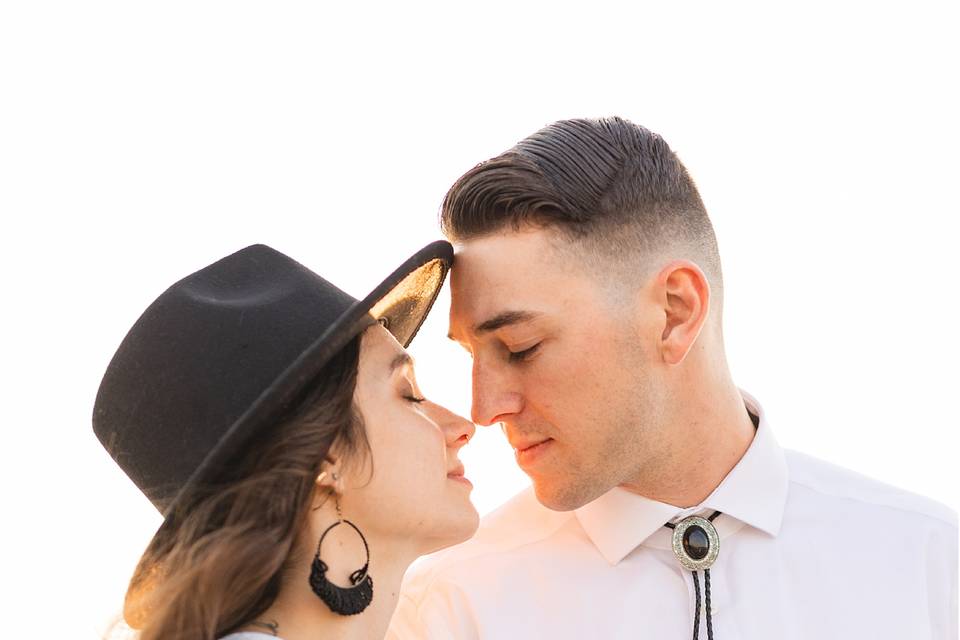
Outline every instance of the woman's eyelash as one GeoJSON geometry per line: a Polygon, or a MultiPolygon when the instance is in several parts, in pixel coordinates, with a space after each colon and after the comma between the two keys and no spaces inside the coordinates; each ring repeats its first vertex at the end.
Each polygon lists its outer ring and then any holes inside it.
{"type": "Polygon", "coordinates": [[[536,351],[539,347],[541,343],[538,343],[525,350],[516,352],[509,352],[509,356],[508,358],[510,362],[517,362],[525,360],[536,351]]]}
{"type": "Polygon", "coordinates": [[[405,396],[404,395],[404,399],[415,403],[421,403],[425,401],[426,399],[425,397],[405,396]]]}

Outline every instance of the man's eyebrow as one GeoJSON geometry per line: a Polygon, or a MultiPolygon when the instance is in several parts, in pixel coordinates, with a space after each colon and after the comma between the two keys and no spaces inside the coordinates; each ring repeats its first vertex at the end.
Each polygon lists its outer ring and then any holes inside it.
{"type": "Polygon", "coordinates": [[[540,313],[528,311],[505,311],[474,326],[473,331],[474,335],[479,335],[491,332],[504,327],[530,321],[535,319],[541,315],[540,313]]]}
{"type": "Polygon", "coordinates": [[[391,373],[400,367],[407,365],[414,366],[414,359],[405,351],[392,358],[389,369],[391,373]]]}
{"type": "MultiPolygon", "coordinates": [[[[505,311],[474,326],[472,330],[475,336],[491,332],[503,327],[521,323],[531,321],[543,315],[539,312],[525,311],[505,311]]],[[[446,337],[456,342],[460,342],[460,340],[451,330],[446,337]]]]}

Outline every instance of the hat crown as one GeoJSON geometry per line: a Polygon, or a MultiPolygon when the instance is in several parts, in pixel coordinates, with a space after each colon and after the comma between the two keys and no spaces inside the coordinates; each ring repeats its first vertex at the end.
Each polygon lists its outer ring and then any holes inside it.
{"type": "Polygon", "coordinates": [[[255,245],[235,253],[187,277],[170,287],[144,312],[126,336],[106,371],[95,405],[93,420],[95,433],[121,467],[161,510],[204,460],[217,443],[296,358],[323,335],[324,331],[357,301],[288,257],[264,245],[255,245]]]}

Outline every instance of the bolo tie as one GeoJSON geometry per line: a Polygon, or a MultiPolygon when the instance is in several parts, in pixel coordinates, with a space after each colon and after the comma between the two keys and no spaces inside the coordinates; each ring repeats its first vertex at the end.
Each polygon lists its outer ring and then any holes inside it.
{"type": "MultiPolygon", "coordinates": [[[[711,601],[710,568],[716,561],[719,551],[719,537],[713,522],[722,512],[715,511],[707,518],[690,516],[677,523],[665,523],[666,527],[673,530],[672,541],[672,548],[681,565],[692,572],[695,591],[695,610],[692,640],[698,640],[701,608],[701,596],[698,572],[702,570],[704,574],[704,595],[706,614],[707,640],[713,640],[711,601]]],[[[759,427],[760,417],[751,412],[748,406],[747,411],[755,430],[759,427]]]]}
{"type": "Polygon", "coordinates": [[[707,640],[713,640],[711,604],[710,568],[714,563],[719,553],[719,537],[712,522],[722,513],[717,510],[707,518],[696,516],[690,516],[677,523],[665,523],[666,527],[673,530],[672,547],[682,566],[692,572],[695,592],[695,610],[693,630],[693,640],[698,640],[701,608],[701,596],[698,572],[702,570],[704,574],[704,595],[706,614],[707,640]]]}

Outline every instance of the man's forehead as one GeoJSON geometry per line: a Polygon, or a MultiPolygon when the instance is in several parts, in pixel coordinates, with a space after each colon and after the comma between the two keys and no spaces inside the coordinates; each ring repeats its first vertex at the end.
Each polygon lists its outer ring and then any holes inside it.
{"type": "Polygon", "coordinates": [[[504,326],[520,324],[549,314],[572,283],[568,274],[556,264],[557,256],[548,245],[550,237],[543,232],[521,231],[498,234],[469,240],[456,245],[454,262],[450,275],[451,289],[450,332],[451,338],[463,340],[468,334],[479,335],[504,326]]]}
{"type": "Polygon", "coordinates": [[[457,245],[450,275],[452,301],[455,306],[467,308],[489,305],[501,306],[503,297],[514,298],[526,295],[531,287],[538,287],[555,278],[556,270],[552,258],[541,245],[541,241],[530,233],[520,234],[511,233],[472,240],[457,245]]]}
{"type": "Polygon", "coordinates": [[[463,273],[469,268],[461,265],[460,280],[453,280],[456,267],[451,272],[451,302],[449,318],[451,334],[466,333],[480,335],[494,331],[502,327],[529,321],[544,313],[544,289],[552,286],[528,273],[521,274],[499,272],[495,269],[489,269],[494,273],[472,274],[463,273]]]}
{"type": "Polygon", "coordinates": [[[562,311],[561,296],[556,291],[558,283],[526,273],[512,273],[499,280],[476,278],[468,284],[460,282],[451,287],[451,304],[449,316],[449,338],[465,343],[470,338],[480,338],[505,327],[521,326],[547,318],[562,311]]]}

